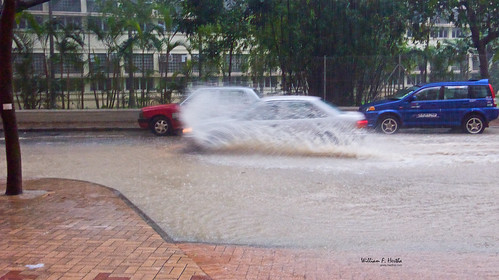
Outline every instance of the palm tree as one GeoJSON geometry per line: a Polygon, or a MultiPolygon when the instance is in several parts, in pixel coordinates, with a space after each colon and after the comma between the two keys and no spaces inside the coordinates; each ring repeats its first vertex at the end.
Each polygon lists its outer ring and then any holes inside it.
{"type": "Polygon", "coordinates": [[[14,80],[14,91],[17,91],[21,94],[17,95],[16,97],[19,108],[32,109],[40,108],[42,98],[41,93],[44,89],[44,85],[42,81],[35,71],[33,63],[34,58],[33,55],[33,50],[34,40],[29,34],[23,33],[14,35],[15,50],[14,59],[14,67],[16,76],[14,80]],[[19,101],[19,95],[20,95],[21,99],[19,101]]]}
{"type": "MultiPolygon", "coordinates": [[[[119,42],[123,29],[120,22],[114,17],[102,16],[104,17],[88,17],[88,30],[95,35],[99,41],[101,41],[106,48],[107,52],[106,57],[106,61],[100,61],[100,65],[105,67],[101,68],[102,72],[110,82],[111,88],[105,88],[106,95],[104,107],[113,108],[114,107],[115,100],[118,108],[120,107],[121,79],[122,81],[121,70],[121,57],[117,55],[113,55],[119,50],[119,42]]],[[[91,55],[90,44],[89,45],[89,56],[91,55]]],[[[125,98],[122,96],[123,106],[125,98]]],[[[90,70],[93,70],[93,66],[91,66],[90,70]]]]}
{"type": "Polygon", "coordinates": [[[165,61],[163,69],[160,66],[160,103],[171,102],[170,97],[167,98],[167,92],[168,88],[167,85],[170,54],[177,47],[185,45],[186,42],[176,41],[176,36],[179,31],[178,25],[173,22],[175,17],[173,8],[165,5],[158,4],[155,8],[158,12],[162,25],[160,23],[159,35],[162,39],[161,40],[162,45],[160,51],[160,58],[164,53],[165,61]]]}
{"type": "Polygon", "coordinates": [[[60,70],[60,74],[62,105],[63,109],[65,107],[64,92],[64,86],[61,85],[64,79],[64,66],[67,66],[66,88],[67,92],[67,108],[70,109],[70,91],[69,84],[70,65],[75,65],[81,64],[81,60],[80,53],[84,45],[84,41],[82,29],[78,26],[70,24],[65,26],[60,30],[60,34],[56,43],[57,50],[59,51],[58,59],[60,70]]]}
{"type": "Polygon", "coordinates": [[[29,13],[23,12],[20,17],[27,19],[28,23],[28,33],[34,34],[40,44],[44,58],[43,64],[46,86],[45,85],[46,95],[45,106],[48,108],[55,108],[55,97],[56,95],[53,78],[55,69],[53,69],[53,65],[54,56],[51,50],[51,38],[54,38],[58,36],[57,29],[60,23],[56,20],[50,17],[47,20],[39,21],[36,17],[29,13]]]}

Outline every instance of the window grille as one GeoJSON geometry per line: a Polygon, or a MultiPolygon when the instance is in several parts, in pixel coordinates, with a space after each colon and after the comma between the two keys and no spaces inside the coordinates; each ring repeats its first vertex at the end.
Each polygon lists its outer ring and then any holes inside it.
{"type": "Polygon", "coordinates": [[[80,0],[54,0],[49,2],[49,5],[51,5],[53,11],[57,11],[76,12],[81,12],[81,4],[80,0]]]}

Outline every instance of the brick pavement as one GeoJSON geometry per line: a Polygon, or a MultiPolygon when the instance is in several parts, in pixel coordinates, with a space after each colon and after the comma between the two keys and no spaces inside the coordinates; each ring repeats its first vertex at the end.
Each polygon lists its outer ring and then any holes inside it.
{"type": "MultiPolygon", "coordinates": [[[[210,279],[201,269],[174,244],[167,242],[111,189],[79,181],[51,179],[25,181],[24,195],[14,197],[0,196],[0,280],[13,279],[86,279],[90,280],[161,279],[210,279]],[[29,265],[37,267],[30,270],[29,265]]],[[[0,187],[3,195],[5,187],[0,187]]]]}
{"type": "MultiPolygon", "coordinates": [[[[108,188],[85,182],[58,179],[25,180],[25,195],[14,197],[0,196],[0,280],[43,279],[78,279],[101,280],[150,279],[189,279],[193,280],[216,279],[401,279],[499,279],[499,252],[493,253],[474,254],[454,252],[368,252],[364,253],[282,248],[264,248],[245,246],[190,243],[174,243],[160,231],[155,231],[156,226],[142,216],[118,193],[108,188]],[[401,263],[392,263],[388,266],[378,263],[362,262],[361,257],[379,260],[386,258],[400,259],[401,263]]],[[[0,191],[4,194],[4,183],[0,183],[0,191]]]]}

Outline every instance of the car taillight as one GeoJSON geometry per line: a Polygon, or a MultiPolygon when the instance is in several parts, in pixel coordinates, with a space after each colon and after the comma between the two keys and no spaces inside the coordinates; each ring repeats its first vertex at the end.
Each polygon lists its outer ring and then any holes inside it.
{"type": "Polygon", "coordinates": [[[497,107],[497,105],[495,101],[495,96],[496,98],[494,90],[491,84],[489,84],[490,90],[491,90],[493,105],[495,107],[497,107]]]}
{"type": "Polygon", "coordinates": [[[366,128],[368,124],[368,121],[364,119],[365,120],[361,120],[357,121],[356,126],[356,127],[360,129],[361,128],[366,128]]]}

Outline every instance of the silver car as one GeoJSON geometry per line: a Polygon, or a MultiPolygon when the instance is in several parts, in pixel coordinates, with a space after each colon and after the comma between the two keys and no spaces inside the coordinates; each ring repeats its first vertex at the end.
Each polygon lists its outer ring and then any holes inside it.
{"type": "Polygon", "coordinates": [[[349,144],[361,134],[359,128],[364,128],[367,124],[364,115],[358,112],[346,112],[324,102],[319,97],[305,96],[278,96],[263,98],[252,107],[234,117],[212,119],[192,126],[192,130],[188,135],[200,146],[206,148],[220,148],[230,146],[249,146],[270,147],[281,146],[296,147],[304,145],[336,145],[349,144]]]}

